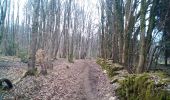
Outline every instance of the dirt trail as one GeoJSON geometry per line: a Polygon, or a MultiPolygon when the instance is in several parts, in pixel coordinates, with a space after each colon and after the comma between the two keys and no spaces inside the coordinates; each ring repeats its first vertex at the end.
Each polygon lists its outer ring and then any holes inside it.
{"type": "Polygon", "coordinates": [[[109,98],[114,96],[113,89],[113,85],[112,87],[107,78],[107,77],[102,71],[99,65],[96,64],[95,61],[91,60],[77,60],[76,59],[74,63],[70,63],[66,60],[64,59],[60,59],[54,62],[54,70],[47,72],[50,73],[46,76],[31,77],[27,77],[17,84],[13,91],[18,97],[18,99],[23,97],[28,99],[39,100],[109,100],[109,98]],[[22,90],[22,95],[21,93],[22,90]]]}

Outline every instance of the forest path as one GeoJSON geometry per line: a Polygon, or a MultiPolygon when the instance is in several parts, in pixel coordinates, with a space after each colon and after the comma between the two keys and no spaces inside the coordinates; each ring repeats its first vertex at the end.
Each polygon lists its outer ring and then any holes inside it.
{"type": "Polygon", "coordinates": [[[109,80],[108,80],[106,75],[101,72],[103,71],[99,68],[101,67],[95,63],[95,60],[75,60],[74,63],[70,63],[63,59],[60,59],[54,62],[54,69],[51,74],[53,75],[51,76],[57,77],[52,81],[55,83],[54,87],[56,87],[53,93],[49,98],[53,99],[66,100],[109,100],[109,99],[113,94],[113,92],[111,84],[109,84],[109,80]]]}
{"type": "Polygon", "coordinates": [[[74,63],[70,63],[65,59],[59,59],[53,62],[54,66],[54,69],[48,71],[48,75],[44,76],[43,75],[35,76],[27,76],[14,86],[14,89],[10,92],[12,92],[13,98],[17,98],[17,100],[31,100],[81,100],[113,100],[109,98],[115,97],[114,96],[114,91],[113,86],[108,82],[110,82],[106,75],[102,71],[101,67],[97,64],[95,60],[75,60],[74,63]]]}

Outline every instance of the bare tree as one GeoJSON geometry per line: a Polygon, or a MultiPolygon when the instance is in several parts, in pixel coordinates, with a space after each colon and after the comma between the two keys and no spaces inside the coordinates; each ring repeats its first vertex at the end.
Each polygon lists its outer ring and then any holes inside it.
{"type": "Polygon", "coordinates": [[[33,15],[32,24],[33,22],[32,27],[31,42],[31,48],[29,56],[30,54],[30,62],[28,67],[30,72],[32,72],[30,73],[34,72],[35,68],[35,58],[36,60],[35,56],[36,52],[37,40],[38,26],[38,20],[39,12],[40,0],[34,0],[33,3],[33,15]]]}

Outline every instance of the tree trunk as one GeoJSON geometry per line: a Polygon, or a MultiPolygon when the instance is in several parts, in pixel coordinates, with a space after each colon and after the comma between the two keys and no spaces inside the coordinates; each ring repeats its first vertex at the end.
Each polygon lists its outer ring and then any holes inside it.
{"type": "Polygon", "coordinates": [[[30,58],[30,63],[28,67],[28,69],[30,72],[34,72],[35,68],[35,61],[36,57],[35,59],[36,49],[37,40],[38,26],[38,18],[39,14],[38,16],[39,10],[39,8],[40,0],[34,0],[33,9],[34,9],[33,16],[32,32],[31,37],[32,41],[31,39],[31,43],[30,58]]]}
{"type": "Polygon", "coordinates": [[[104,2],[102,2],[101,7],[101,25],[102,23],[101,30],[101,57],[104,58],[105,58],[105,39],[104,26],[104,2]]]}
{"type": "Polygon", "coordinates": [[[141,22],[140,36],[140,46],[139,55],[139,59],[138,66],[136,71],[138,72],[136,73],[142,73],[144,71],[145,59],[146,55],[145,46],[145,22],[146,8],[146,0],[142,0],[141,3],[141,14],[140,19],[141,17],[141,21],[140,24],[141,22]]]}

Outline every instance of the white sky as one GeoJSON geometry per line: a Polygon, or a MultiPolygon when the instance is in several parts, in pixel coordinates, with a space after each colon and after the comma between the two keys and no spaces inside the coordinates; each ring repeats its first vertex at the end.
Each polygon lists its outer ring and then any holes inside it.
{"type": "MultiPolygon", "coordinates": [[[[99,0],[76,0],[77,3],[81,6],[85,5],[85,8],[86,12],[91,12],[91,16],[93,16],[93,20],[92,21],[97,24],[99,20],[97,19],[99,19],[99,15],[97,13],[98,11],[96,6],[98,1],[99,0]]],[[[15,18],[17,17],[18,5],[17,3],[19,3],[19,10],[20,24],[24,17],[23,13],[24,15],[23,10],[24,12],[24,6],[27,0],[11,0],[11,11],[13,11],[13,3],[14,5],[15,11],[14,12],[15,16],[14,14],[15,18]]]]}
{"type": "Polygon", "coordinates": [[[23,16],[24,18],[23,13],[24,9],[23,11],[26,0],[11,0],[11,11],[15,10],[14,11],[14,15],[16,19],[18,11],[18,3],[19,5],[19,13],[20,23],[22,19],[23,21],[23,16]],[[13,7],[13,3],[14,5],[14,10],[13,7]]]}

